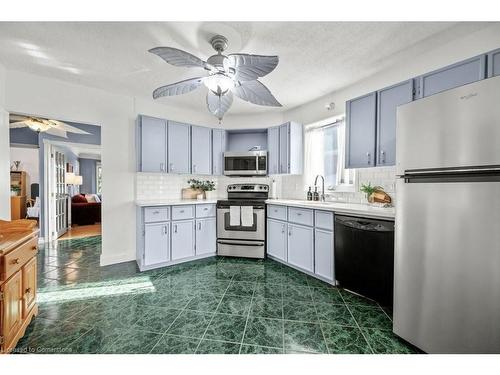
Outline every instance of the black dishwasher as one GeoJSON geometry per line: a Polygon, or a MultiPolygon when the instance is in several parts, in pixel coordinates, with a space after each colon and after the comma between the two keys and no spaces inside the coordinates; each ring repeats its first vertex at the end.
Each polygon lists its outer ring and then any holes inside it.
{"type": "Polygon", "coordinates": [[[394,221],[388,221],[346,216],[335,216],[335,275],[340,287],[347,289],[379,302],[383,306],[392,307],[393,301],[394,255],[394,221]]]}

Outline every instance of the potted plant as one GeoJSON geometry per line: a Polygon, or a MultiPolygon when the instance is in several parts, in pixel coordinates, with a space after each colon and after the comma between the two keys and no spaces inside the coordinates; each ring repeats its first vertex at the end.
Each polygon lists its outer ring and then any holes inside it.
{"type": "Polygon", "coordinates": [[[188,184],[190,184],[190,188],[196,191],[200,193],[196,195],[202,195],[202,198],[205,199],[207,195],[206,192],[210,192],[215,190],[215,182],[208,180],[189,179],[191,180],[188,180],[188,184]]]}
{"type": "Polygon", "coordinates": [[[360,191],[364,193],[365,193],[367,201],[370,203],[373,203],[374,201],[373,194],[377,191],[381,190],[383,189],[379,186],[373,186],[369,183],[367,184],[362,184],[360,188],[360,191]]]}
{"type": "Polygon", "coordinates": [[[18,196],[21,190],[21,188],[20,186],[16,184],[12,184],[11,187],[11,196],[18,196]]]}

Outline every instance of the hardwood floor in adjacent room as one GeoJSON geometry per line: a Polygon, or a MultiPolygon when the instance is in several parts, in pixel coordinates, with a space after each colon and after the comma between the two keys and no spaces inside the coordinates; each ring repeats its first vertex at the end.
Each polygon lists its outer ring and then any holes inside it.
{"type": "Polygon", "coordinates": [[[69,239],[82,238],[96,236],[101,234],[101,223],[96,223],[98,224],[89,225],[73,226],[62,236],[58,239],[69,239]]]}

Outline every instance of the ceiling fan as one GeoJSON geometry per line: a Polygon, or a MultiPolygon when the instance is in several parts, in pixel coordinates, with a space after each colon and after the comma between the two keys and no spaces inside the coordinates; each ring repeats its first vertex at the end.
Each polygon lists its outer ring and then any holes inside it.
{"type": "Polygon", "coordinates": [[[156,88],[153,93],[153,99],[165,96],[181,95],[192,91],[204,84],[208,89],[206,101],[208,110],[219,119],[219,124],[233,102],[233,94],[245,101],[258,105],[278,107],[282,106],[276,99],[265,85],[257,80],[273,71],[278,64],[279,56],[268,56],[245,54],[231,54],[227,55],[221,54],[227,47],[228,40],[224,36],[216,35],[209,41],[217,53],[211,56],[205,61],[187,52],[171,47],[156,47],[148,51],[160,57],[171,65],[183,67],[201,67],[208,71],[208,76],[193,78],[156,88]]]}
{"type": "Polygon", "coordinates": [[[11,114],[9,117],[9,126],[11,129],[27,127],[34,131],[38,133],[43,132],[60,137],[67,138],[67,133],[82,134],[88,135],[89,133],[80,129],[65,123],[57,120],[47,119],[29,116],[11,114]]]}

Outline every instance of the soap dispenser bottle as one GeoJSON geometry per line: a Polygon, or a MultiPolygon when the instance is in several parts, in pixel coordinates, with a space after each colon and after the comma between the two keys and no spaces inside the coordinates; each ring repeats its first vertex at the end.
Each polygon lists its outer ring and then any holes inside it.
{"type": "Polygon", "coordinates": [[[319,194],[317,190],[318,189],[316,185],[315,187],[315,190],[313,194],[313,200],[315,201],[319,201],[319,194]]]}
{"type": "Polygon", "coordinates": [[[312,191],[311,190],[311,186],[309,186],[307,194],[307,199],[308,201],[312,201],[313,197],[312,191]]]}

